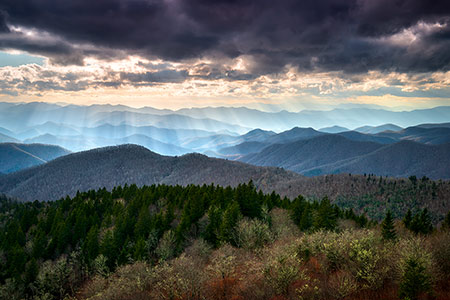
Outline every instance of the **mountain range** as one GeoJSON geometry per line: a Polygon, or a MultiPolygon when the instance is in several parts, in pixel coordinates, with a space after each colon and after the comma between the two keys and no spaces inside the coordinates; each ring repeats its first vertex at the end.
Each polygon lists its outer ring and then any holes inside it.
{"type": "MultiPolygon", "coordinates": [[[[125,106],[101,105],[82,106],[41,103],[15,104],[0,102],[0,142],[15,143],[16,147],[23,150],[21,145],[46,144],[65,148],[50,159],[69,153],[125,144],[137,144],[163,156],[180,156],[190,153],[200,153],[213,157],[239,161],[259,166],[281,167],[308,176],[326,174],[350,173],[355,174],[373,173],[378,175],[404,177],[414,175],[440,179],[450,178],[449,170],[450,116],[450,107],[444,107],[406,112],[395,112],[363,107],[325,111],[302,111],[297,113],[284,111],[273,113],[259,111],[254,109],[225,107],[181,109],[177,111],[156,109],[147,107],[137,109],[125,106]],[[406,127],[400,127],[413,121],[424,120],[423,124],[406,127]],[[318,125],[333,125],[316,130],[318,122],[324,122],[318,125]],[[375,119],[389,121],[381,125],[375,119]],[[298,126],[306,123],[311,125],[305,127],[298,126]],[[430,123],[434,121],[448,121],[441,123],[430,123]],[[276,129],[289,128],[281,132],[276,129]],[[274,130],[265,130],[260,128],[270,128],[274,130]],[[327,123],[329,118],[334,123],[327,123]]],[[[49,160],[30,153],[43,160],[28,157],[26,163],[18,164],[14,168],[4,166],[0,172],[8,173],[32,166],[49,160]]],[[[11,162],[22,159],[24,153],[14,148],[9,144],[0,156],[11,162]]]]}
{"type": "Polygon", "coordinates": [[[408,111],[391,111],[387,110],[361,107],[353,108],[339,108],[327,111],[311,110],[305,110],[298,112],[281,111],[277,112],[267,112],[241,107],[213,107],[172,110],[161,110],[149,107],[135,108],[122,105],[93,105],[89,106],[63,105],[38,102],[14,104],[2,102],[0,106],[0,126],[13,131],[19,131],[26,127],[39,125],[49,121],[62,124],[73,125],[80,127],[93,127],[103,124],[110,123],[116,125],[123,123],[136,126],[152,125],[158,127],[178,129],[198,129],[211,131],[226,130],[241,134],[253,129],[272,130],[278,132],[285,131],[295,127],[311,127],[316,129],[338,125],[338,126],[353,129],[368,125],[374,127],[386,124],[393,124],[403,128],[425,123],[439,123],[450,122],[450,107],[446,106],[408,111]]]}
{"type": "MultiPolygon", "coordinates": [[[[178,157],[161,156],[139,145],[120,145],[69,154],[32,168],[0,176],[0,192],[25,201],[61,199],[67,195],[73,196],[79,191],[104,188],[110,190],[117,185],[134,184],[138,186],[157,184],[181,185],[198,184],[215,184],[223,186],[235,186],[252,180],[257,188],[266,193],[277,192],[292,199],[301,194],[313,200],[327,196],[342,207],[350,207],[359,212],[366,212],[371,217],[378,219],[383,218],[385,209],[393,205],[402,212],[408,209],[426,206],[434,214],[440,217],[450,209],[450,202],[445,200],[450,194],[450,181],[432,181],[427,178],[409,179],[363,175],[344,174],[307,177],[277,167],[261,167],[239,162],[207,157],[200,154],[189,154],[178,157]]],[[[376,147],[368,142],[366,148],[376,147]]]]}

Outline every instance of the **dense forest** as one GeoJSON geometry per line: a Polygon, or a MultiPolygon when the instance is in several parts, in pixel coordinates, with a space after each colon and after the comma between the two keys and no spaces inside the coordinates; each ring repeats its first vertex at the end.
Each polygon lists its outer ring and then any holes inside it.
{"type": "Polygon", "coordinates": [[[314,202],[299,196],[292,200],[274,193],[264,194],[250,182],[233,188],[210,185],[196,185],[180,186],[156,185],[139,187],[132,185],[119,186],[109,191],[105,189],[92,190],[51,202],[19,202],[4,196],[0,198],[0,299],[19,299],[321,299],[339,298],[352,299],[418,299],[423,296],[446,300],[450,293],[446,284],[450,278],[450,213],[446,216],[439,230],[434,227],[428,210],[408,211],[401,222],[396,220],[388,210],[381,224],[357,214],[351,208],[341,209],[326,197],[314,202]]]}

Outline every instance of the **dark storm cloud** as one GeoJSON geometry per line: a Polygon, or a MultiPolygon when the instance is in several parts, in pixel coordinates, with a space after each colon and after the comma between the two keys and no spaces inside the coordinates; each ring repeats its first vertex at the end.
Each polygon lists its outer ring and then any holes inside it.
{"type": "Polygon", "coordinates": [[[4,13],[0,11],[0,33],[5,33],[9,32],[9,29],[6,23],[6,19],[4,13]]]}
{"type": "MultiPolygon", "coordinates": [[[[35,45],[33,40],[27,42],[22,39],[0,38],[0,47],[7,47],[45,54],[60,63],[81,63],[83,57],[88,55],[103,58],[109,58],[126,53],[173,61],[186,61],[193,58],[226,59],[244,55],[250,62],[248,68],[252,75],[236,76],[237,80],[251,79],[258,75],[282,72],[286,66],[294,66],[304,71],[315,70],[326,71],[343,70],[349,73],[358,73],[370,70],[414,72],[448,70],[450,65],[450,41],[449,37],[450,21],[450,1],[424,0],[276,0],[171,0],[67,0],[63,1],[47,0],[3,0],[0,5],[8,24],[32,28],[50,33],[61,38],[57,45],[35,45]],[[433,32],[417,32],[419,40],[410,45],[400,45],[381,41],[416,25],[421,22],[428,24],[441,24],[440,29],[433,32]],[[94,48],[76,48],[71,45],[93,44],[94,48]]],[[[0,28],[7,28],[0,13],[0,28]]],[[[217,74],[215,78],[226,76],[217,74]]]]}

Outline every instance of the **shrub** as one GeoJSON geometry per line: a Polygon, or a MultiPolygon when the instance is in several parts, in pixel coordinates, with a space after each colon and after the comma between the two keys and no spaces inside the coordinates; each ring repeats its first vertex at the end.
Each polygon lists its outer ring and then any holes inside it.
{"type": "Polygon", "coordinates": [[[332,274],[331,275],[328,283],[332,294],[336,296],[336,298],[340,299],[344,299],[352,294],[357,291],[358,287],[358,283],[357,282],[350,272],[343,271],[339,271],[332,274]]]}
{"type": "Polygon", "coordinates": [[[265,244],[273,240],[273,238],[269,227],[267,223],[263,223],[260,219],[249,219],[245,218],[240,220],[236,229],[234,237],[236,245],[245,249],[255,249],[263,247],[265,244]]]}
{"type": "Polygon", "coordinates": [[[353,265],[352,271],[357,281],[361,283],[363,288],[375,289],[382,286],[388,272],[389,268],[383,261],[383,257],[387,249],[378,246],[379,241],[372,231],[366,237],[352,241],[350,244],[350,250],[349,255],[353,265]]]}
{"type": "Polygon", "coordinates": [[[302,275],[304,275],[300,268],[301,264],[301,260],[295,252],[287,248],[283,248],[281,249],[275,249],[274,253],[270,256],[264,266],[263,273],[267,283],[273,290],[277,295],[284,294],[284,295],[288,294],[288,289],[290,285],[302,275]]]}
{"type": "Polygon", "coordinates": [[[274,208],[270,213],[270,217],[272,225],[271,229],[273,235],[275,239],[290,238],[294,236],[299,236],[300,234],[299,228],[295,224],[290,216],[289,211],[277,208],[274,208]]]}
{"type": "Polygon", "coordinates": [[[161,262],[162,261],[167,260],[171,258],[175,255],[176,245],[176,237],[175,233],[171,230],[169,230],[164,233],[155,251],[161,262]]]}
{"type": "Polygon", "coordinates": [[[151,294],[154,299],[200,299],[206,278],[205,272],[203,270],[203,266],[196,263],[196,261],[183,254],[182,255],[170,261],[163,262],[153,268],[151,273],[152,283],[151,294]]]}
{"type": "Polygon", "coordinates": [[[234,248],[228,244],[226,244],[217,250],[212,254],[211,261],[207,268],[210,273],[214,276],[221,278],[221,279],[229,277],[233,277],[235,269],[236,255],[234,248]]]}
{"type": "Polygon", "coordinates": [[[92,280],[83,290],[80,295],[82,299],[97,300],[103,300],[148,299],[148,290],[150,286],[150,267],[147,263],[141,262],[137,262],[135,263],[122,266],[117,269],[116,272],[107,278],[100,276],[95,276],[92,280]]]}

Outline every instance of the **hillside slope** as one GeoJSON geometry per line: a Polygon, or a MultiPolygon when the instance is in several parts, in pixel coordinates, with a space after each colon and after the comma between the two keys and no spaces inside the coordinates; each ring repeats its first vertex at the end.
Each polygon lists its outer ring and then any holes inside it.
{"type": "Polygon", "coordinates": [[[412,175],[425,176],[436,179],[450,179],[450,144],[434,145],[428,145],[406,140],[391,144],[385,145],[378,143],[352,140],[336,135],[329,135],[280,145],[273,145],[265,148],[260,152],[247,155],[238,160],[260,166],[272,166],[281,167],[308,176],[326,174],[348,173],[357,174],[371,173],[384,176],[407,177],[412,175]]]}
{"type": "Polygon", "coordinates": [[[266,166],[275,166],[282,167],[300,173],[312,168],[316,168],[322,165],[366,154],[371,152],[381,147],[381,144],[370,142],[363,142],[353,141],[337,135],[326,135],[320,137],[283,144],[276,144],[263,149],[260,153],[244,156],[241,161],[255,165],[266,166]]]}
{"type": "Polygon", "coordinates": [[[262,168],[237,162],[210,158],[199,154],[190,154],[179,157],[161,156],[143,147],[135,145],[121,145],[121,146],[101,148],[69,155],[35,168],[19,172],[0,178],[0,191],[7,194],[26,200],[47,200],[60,198],[68,194],[73,195],[79,190],[96,189],[102,187],[110,189],[115,186],[134,183],[140,186],[160,183],[185,185],[190,184],[208,184],[213,183],[225,186],[235,186],[240,183],[247,182],[252,179],[260,188],[275,189],[278,182],[296,179],[302,176],[294,173],[276,168],[262,168]]]}
{"type": "MultiPolygon", "coordinates": [[[[319,173],[354,173],[359,174],[366,173],[370,173],[387,176],[407,177],[413,175],[420,177],[425,176],[432,178],[450,178],[450,144],[438,145],[426,145],[410,141],[401,141],[401,142],[383,147],[373,152],[363,156],[357,157],[351,160],[343,162],[339,162],[326,166],[322,166],[319,173]]],[[[317,170],[310,170],[314,174],[318,173],[317,170]]]]}
{"type": "Polygon", "coordinates": [[[7,143],[0,143],[0,172],[5,174],[13,172],[34,166],[39,165],[56,158],[70,153],[71,152],[58,146],[39,144],[29,144],[7,143]]]}
{"type": "Polygon", "coordinates": [[[301,194],[306,197],[316,199],[327,196],[333,201],[343,207],[350,207],[359,212],[365,212],[371,217],[379,219],[384,216],[387,207],[399,215],[405,213],[408,208],[428,207],[435,216],[443,216],[450,208],[450,181],[437,181],[418,179],[416,184],[407,179],[344,174],[307,177],[278,168],[254,166],[239,162],[211,158],[198,154],[190,154],[179,157],[162,156],[136,145],[123,145],[96,149],[64,156],[42,165],[14,173],[0,176],[0,192],[28,201],[58,199],[67,195],[75,195],[78,190],[83,191],[105,187],[110,190],[115,186],[127,184],[148,185],[162,183],[173,185],[204,184],[214,184],[224,186],[233,186],[253,180],[256,187],[266,193],[276,192],[292,199],[301,194]]]}

